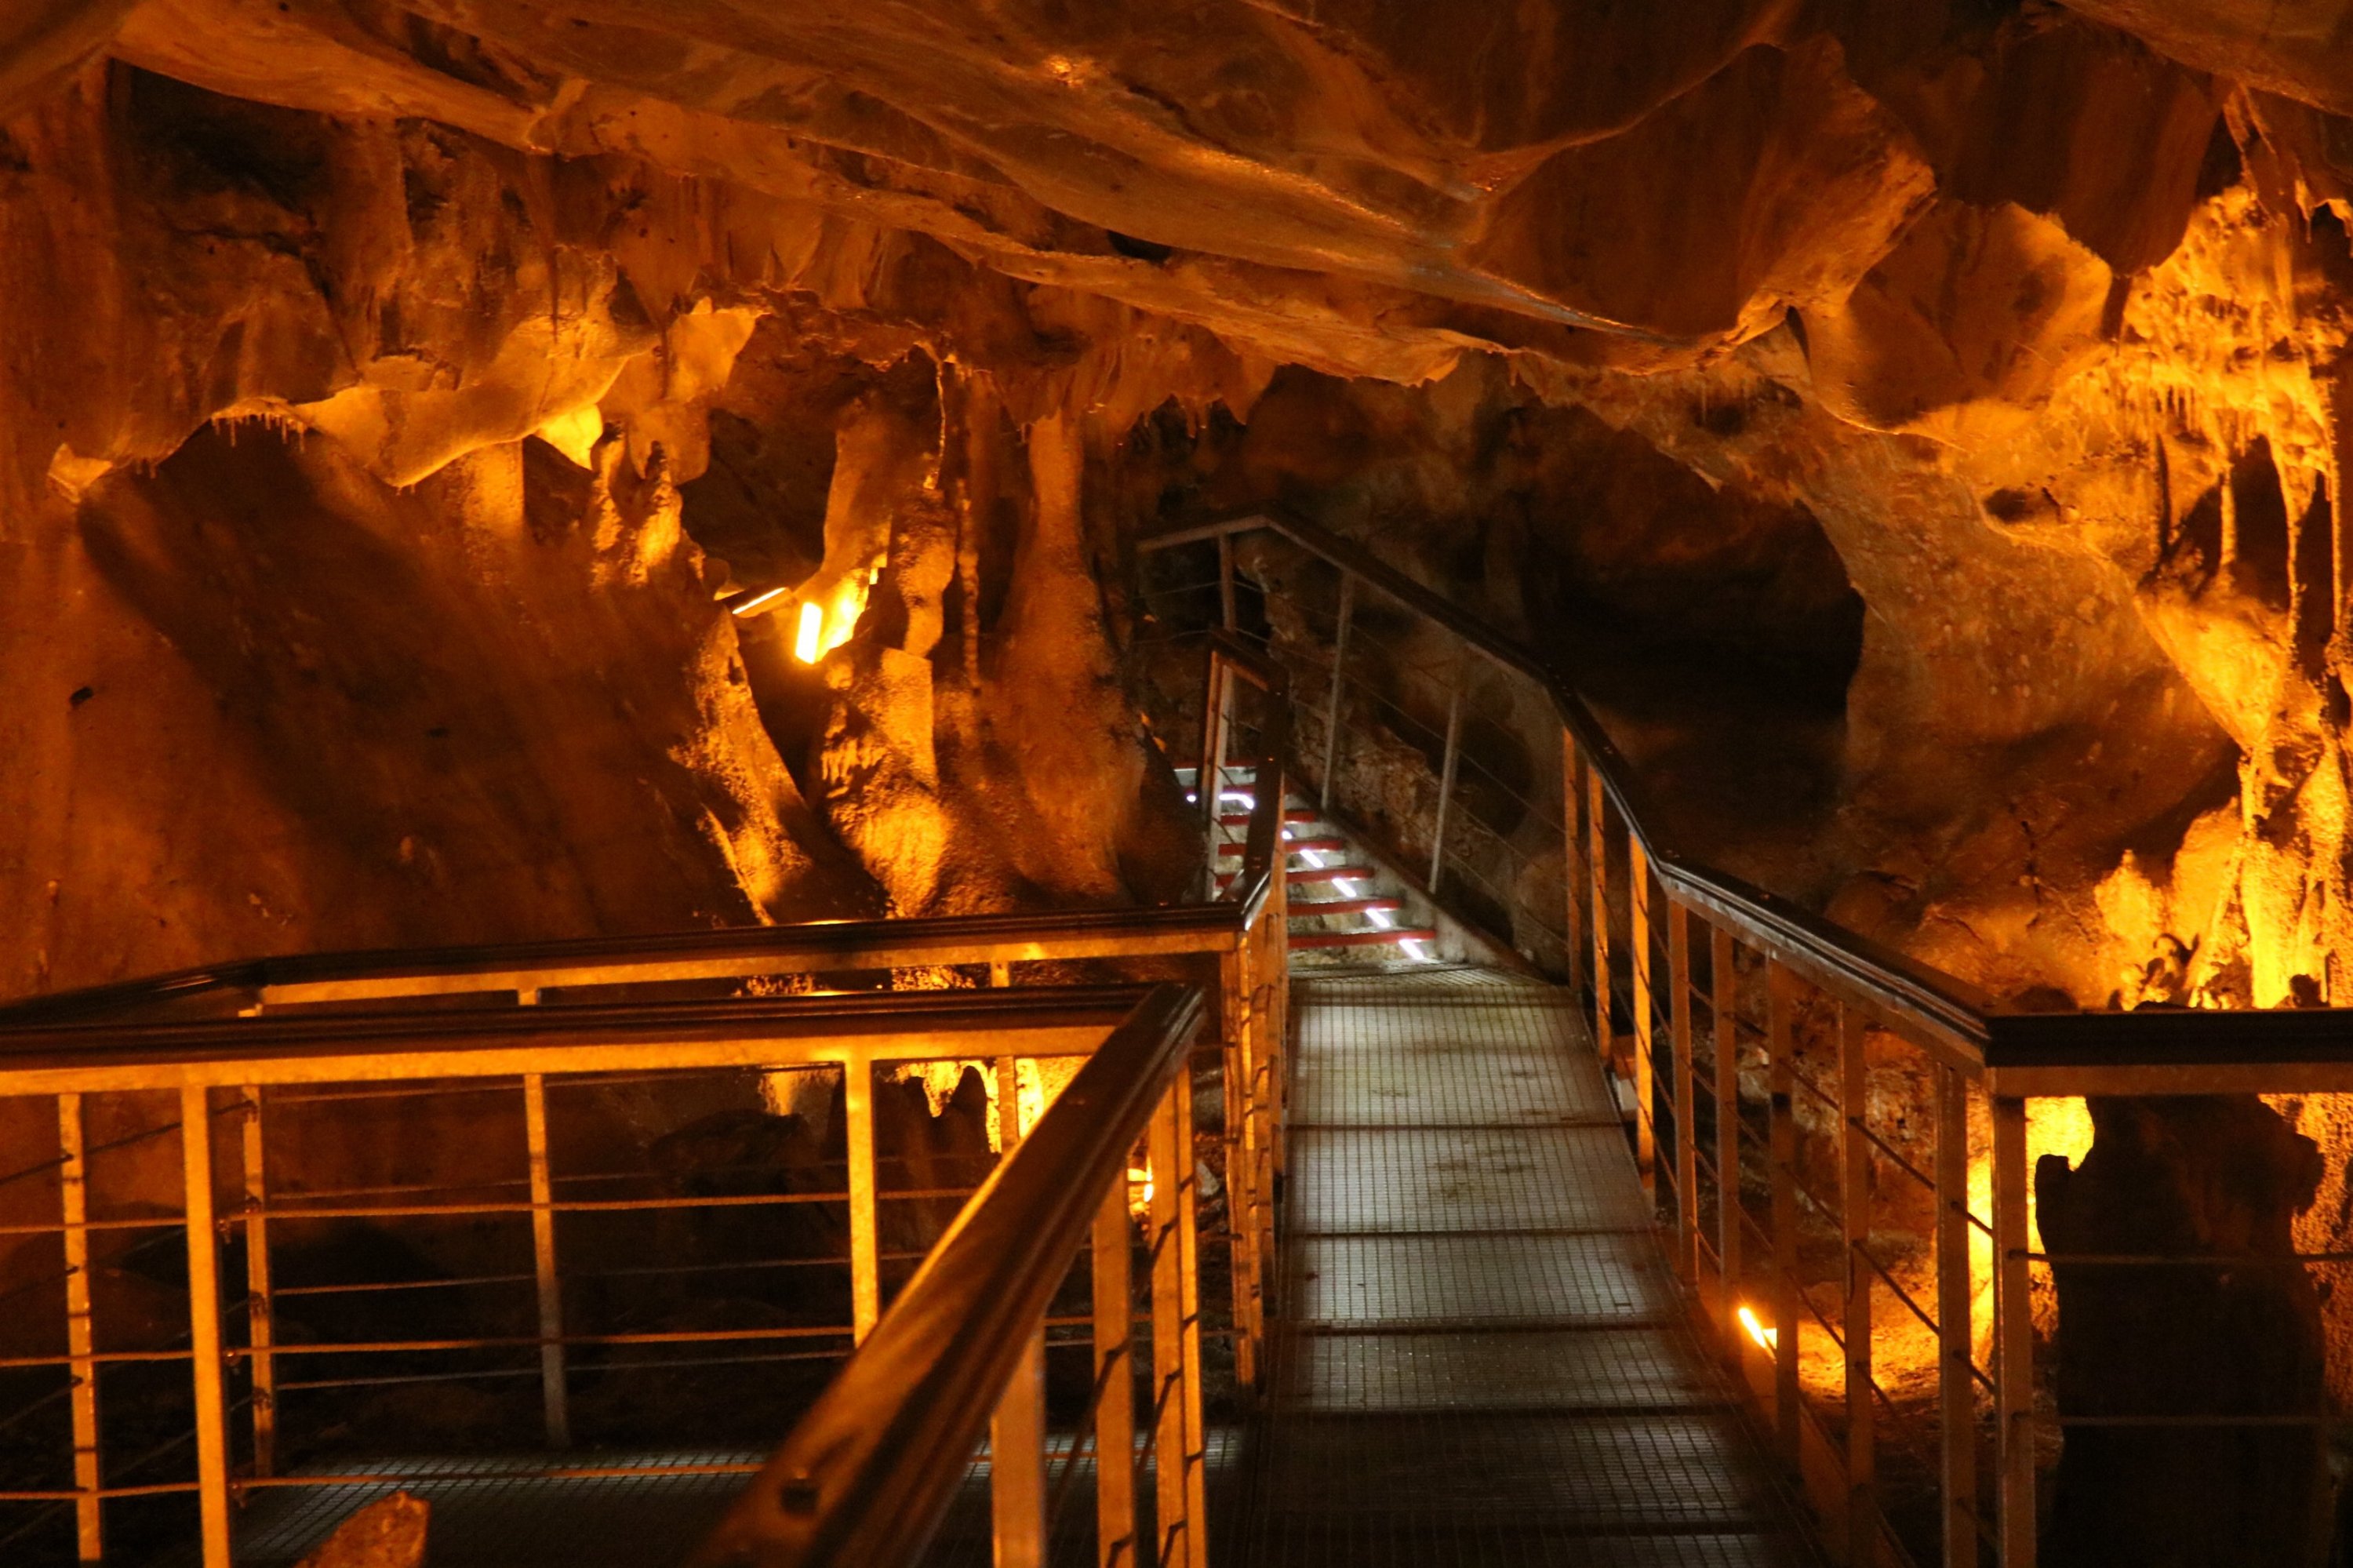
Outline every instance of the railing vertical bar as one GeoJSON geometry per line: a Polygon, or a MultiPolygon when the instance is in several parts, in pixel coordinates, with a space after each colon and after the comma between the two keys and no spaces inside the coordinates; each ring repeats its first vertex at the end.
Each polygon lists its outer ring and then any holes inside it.
{"type": "Polygon", "coordinates": [[[1776,959],[1767,965],[1770,1234],[1772,1248],[1770,1285],[1775,1327],[1775,1432],[1783,1459],[1794,1471],[1801,1463],[1799,1362],[1801,1331],[1797,1286],[1797,1203],[1795,1185],[1797,1131],[1794,1115],[1794,1011],[1796,977],[1776,959]]]}
{"type": "Polygon", "coordinates": [[[1588,857],[1590,888],[1595,1045],[1604,1064],[1612,1062],[1614,1054],[1609,947],[1609,911],[1608,889],[1608,799],[1604,779],[1599,769],[1588,768],[1588,857]]]}
{"type": "Polygon", "coordinates": [[[1337,624],[1331,685],[1327,701],[1325,746],[1321,776],[1319,808],[1328,811],[1334,798],[1342,718],[1345,673],[1354,614],[1356,580],[1355,574],[1343,570],[1341,576],[1337,624]]]}
{"type": "Polygon", "coordinates": [[[1179,1197],[1176,1213],[1181,1340],[1186,1535],[1191,1568],[1208,1568],[1205,1370],[1202,1353],[1199,1279],[1198,1161],[1195,1157],[1195,1120],[1190,1071],[1180,1069],[1172,1086],[1179,1197]]]}
{"type": "Polygon", "coordinates": [[[1219,957],[1225,1126],[1237,1385],[1245,1392],[1256,1389],[1259,1379],[1259,1340],[1262,1324],[1263,1267],[1259,1221],[1261,1130],[1257,1087],[1264,1027],[1254,1001],[1255,965],[1251,941],[1245,940],[1219,957]]]}
{"type": "Polygon", "coordinates": [[[1968,1217],[1968,1084],[1957,1068],[1940,1065],[1936,1069],[1935,1170],[1937,1211],[1934,1240],[1937,1274],[1943,1561],[1950,1568],[1973,1568],[1978,1562],[1976,1389],[1972,1371],[1972,1329],[1971,1229],[1968,1217]]]}
{"type": "Polygon", "coordinates": [[[2000,1568],[2033,1568],[2036,1553],[2036,1469],[2033,1420],[2034,1382],[2030,1279],[2025,1102],[2017,1097],[1991,1097],[1993,1208],[1999,1485],[2000,1489],[1999,1531],[2000,1568]]]}
{"type": "Polygon", "coordinates": [[[1872,1280],[1867,1256],[1871,1233],[1871,1145],[1865,1135],[1869,1083],[1865,1022],[1856,1010],[1841,1001],[1837,1010],[1841,1060],[1841,1203],[1844,1244],[1842,1283],[1849,1561],[1860,1564],[1873,1561],[1878,1538],[1872,1343],[1873,1340],[1872,1280]]]}
{"type": "Polygon", "coordinates": [[[994,1065],[994,1073],[1000,1158],[1008,1157],[1021,1136],[1019,1114],[1020,1078],[1017,1058],[998,1058],[994,1065]]]}
{"type": "Polygon", "coordinates": [[[1203,1490],[1197,1271],[1190,1216],[1193,1183],[1189,1150],[1189,1079],[1181,1072],[1152,1118],[1146,1145],[1152,1188],[1154,1404],[1158,1414],[1154,1443],[1159,1568],[1207,1568],[1200,1533],[1205,1520],[1195,1503],[1203,1490]]]}
{"type": "MultiPolygon", "coordinates": [[[[1045,1361],[1044,1322],[1042,1317],[1027,1332],[1026,1342],[1012,1374],[999,1394],[989,1425],[992,1551],[994,1568],[1046,1568],[1047,1531],[1045,1361]]],[[[998,1060],[1000,1158],[1010,1158],[1020,1138],[1018,1059],[1008,1057],[998,1060]]]]}
{"type": "Polygon", "coordinates": [[[1668,916],[1674,1130],[1677,1266],[1685,1280],[1696,1286],[1699,1277],[1699,1200],[1697,1170],[1695,1096],[1689,911],[1682,903],[1670,899],[1668,916]]]}
{"type": "Polygon", "coordinates": [[[1648,859],[1640,839],[1630,826],[1627,835],[1628,853],[1629,937],[1633,1035],[1632,1086],[1637,1108],[1635,1123],[1637,1162],[1645,1197],[1656,1202],[1656,1115],[1651,909],[1648,859]]]}
{"type": "Polygon", "coordinates": [[[570,1446],[570,1434],[561,1291],[549,1159],[544,1075],[525,1073],[522,1085],[542,1373],[544,1433],[549,1446],[560,1449],[570,1446]]]}
{"type": "Polygon", "coordinates": [[[1443,870],[1443,852],[1451,800],[1459,771],[1461,715],[1465,685],[1469,673],[1470,651],[1466,643],[1460,648],[1449,699],[1439,793],[1436,807],[1428,887],[1433,896],[1440,889],[1443,870]]]}
{"type": "Polygon", "coordinates": [[[1564,942],[1570,997],[1575,998],[1582,989],[1587,961],[1584,948],[1584,916],[1585,880],[1577,874],[1583,858],[1581,831],[1582,802],[1581,765],[1573,731],[1562,727],[1563,883],[1565,911],[1564,942]]]}
{"type": "Polygon", "coordinates": [[[993,1568],[1045,1568],[1047,1554],[1045,1457],[1046,1428],[1043,1321],[1030,1335],[1010,1379],[1000,1394],[990,1423],[990,1498],[993,1568]]]}
{"type": "Polygon", "coordinates": [[[250,1351],[252,1445],[255,1475],[266,1477],[275,1474],[276,1428],[274,1317],[267,1218],[268,1186],[261,1086],[246,1086],[242,1136],[242,1154],[245,1218],[248,1340],[250,1351]]]}
{"type": "Polygon", "coordinates": [[[1235,569],[1232,536],[1229,532],[1217,535],[1221,626],[1229,632],[1237,629],[1238,621],[1235,569]]]}
{"type": "Polygon", "coordinates": [[[202,1568],[232,1568],[227,1431],[210,1118],[207,1089],[200,1085],[185,1085],[180,1092],[191,1347],[202,1568]]]}
{"type": "Polygon", "coordinates": [[[1737,1039],[1737,972],[1736,938],[1727,928],[1711,927],[1711,1007],[1713,1022],[1715,1166],[1718,1184],[1717,1244],[1723,1298],[1719,1307],[1728,1333],[1742,1282],[1742,1204],[1740,1180],[1742,1139],[1739,1135],[1739,1085],[1737,1039]]]}
{"type": "MultiPolygon", "coordinates": [[[[1205,692],[1204,731],[1201,760],[1196,779],[1208,851],[1208,897],[1217,897],[1218,825],[1226,775],[1226,756],[1231,727],[1232,683],[1223,660],[1214,647],[1210,652],[1205,692]]],[[[1243,877],[1238,870],[1233,885],[1238,890],[1242,886],[1243,877]]],[[[1278,874],[1283,862],[1278,855],[1278,874]]],[[[1278,820],[1278,845],[1280,849],[1280,824],[1278,820]]]]}
{"type": "Polygon", "coordinates": [[[880,1317],[879,1258],[872,1063],[857,1053],[843,1064],[849,1232],[854,1342],[864,1343],[880,1317]]]}
{"type": "Polygon", "coordinates": [[[1124,1170],[1109,1185],[1093,1224],[1091,1246],[1092,1338],[1099,1399],[1094,1412],[1098,1568],[1137,1568],[1134,1457],[1135,1446],[1133,1363],[1133,1282],[1131,1278],[1129,1178],[1124,1170]]]}
{"type": "Polygon", "coordinates": [[[69,1396],[76,1489],[82,1494],[76,1501],[78,1555],[82,1562],[96,1562],[103,1556],[102,1505],[97,1494],[102,1483],[88,1220],[87,1143],[82,1097],[79,1093],[58,1096],[60,1155],[61,1225],[64,1248],[66,1324],[72,1389],[69,1396]]]}

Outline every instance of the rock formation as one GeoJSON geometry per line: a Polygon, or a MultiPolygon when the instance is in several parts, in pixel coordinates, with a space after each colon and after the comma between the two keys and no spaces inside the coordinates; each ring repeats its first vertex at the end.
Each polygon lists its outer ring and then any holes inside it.
{"type": "MultiPolygon", "coordinates": [[[[1175,898],[1195,872],[1179,792],[1139,713],[1149,657],[1133,596],[1139,529],[1279,501],[1356,537],[1574,671],[1693,850],[2004,995],[2086,1005],[2274,1006],[2353,999],[2353,700],[2344,482],[2353,448],[2353,15],[2343,1],[1700,0],[1675,12],[1571,0],[1499,7],[1260,0],[614,4],[586,0],[30,0],[0,12],[0,995],[35,993],[256,952],[1175,898]]],[[[2327,1151],[2306,1244],[2344,1230],[2345,1118],[2318,1103],[2278,1107],[2327,1151]]],[[[1534,767],[1529,740],[1497,722],[1472,743],[1498,779],[1534,767]]]]}

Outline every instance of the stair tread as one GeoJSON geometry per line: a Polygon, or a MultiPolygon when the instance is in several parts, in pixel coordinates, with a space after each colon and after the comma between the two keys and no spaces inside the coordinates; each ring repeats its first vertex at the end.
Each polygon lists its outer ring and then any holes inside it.
{"type": "Polygon", "coordinates": [[[1385,927],[1345,932],[1297,933],[1290,936],[1289,942],[1293,948],[1310,948],[1352,946],[1371,946],[1416,940],[1428,942],[1436,940],[1438,933],[1434,929],[1416,927],[1385,927]]]}
{"type": "Polygon", "coordinates": [[[1289,913],[1293,918],[1317,917],[1369,912],[1373,910],[1398,910],[1404,907],[1404,899],[1395,896],[1376,895],[1362,897],[1297,901],[1291,904],[1289,913]]]}
{"type": "MultiPolygon", "coordinates": [[[[1351,847],[1345,840],[1338,837],[1314,837],[1285,840],[1284,847],[1287,853],[1295,854],[1306,852],[1336,853],[1351,847]]],[[[1239,842],[1220,844],[1218,853],[1222,855],[1239,855],[1244,853],[1245,846],[1239,842]]]]}

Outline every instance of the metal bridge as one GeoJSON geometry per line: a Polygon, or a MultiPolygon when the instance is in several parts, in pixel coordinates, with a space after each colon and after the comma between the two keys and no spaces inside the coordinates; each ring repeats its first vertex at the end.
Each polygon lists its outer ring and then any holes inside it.
{"type": "MultiPolygon", "coordinates": [[[[1296,520],[1272,515],[1164,536],[1146,563],[1158,626],[1209,631],[1139,655],[1191,670],[1160,719],[1191,774],[1209,853],[1198,900],[1157,910],[840,924],[514,947],[258,959],[0,1009],[0,1118],[25,1168],[0,1174],[0,1558],[15,1563],[290,1563],[359,1503],[402,1489],[435,1502],[435,1564],[1093,1564],[1100,1568],[1281,1568],[1328,1564],[2033,1563],[2052,1453],[2083,1429],[2137,1425],[2322,1440],[2319,1410],[2097,1410],[2052,1402],[2030,1302],[2039,1276],[2157,1261],[2052,1253],[2030,1230],[2025,1104],[2031,1097],[2353,1090],[2343,1012],[2021,1014],[1676,853],[1652,831],[1633,779],[1567,683],[1377,560],[1296,520]],[[1538,766],[1509,767],[1464,741],[1472,723],[1560,737],[1538,766]],[[1915,1087],[1904,1115],[1870,1092],[1891,1071],[1915,1087]]],[[[2231,1268],[2236,1256],[2165,1256],[2169,1267],[2231,1268]]]]}

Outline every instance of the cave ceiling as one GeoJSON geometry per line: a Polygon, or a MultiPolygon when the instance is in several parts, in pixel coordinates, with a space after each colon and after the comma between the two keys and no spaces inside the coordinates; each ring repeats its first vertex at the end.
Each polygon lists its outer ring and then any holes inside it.
{"type": "MultiPolygon", "coordinates": [[[[1084,851],[1059,868],[1013,852],[961,868],[941,814],[1008,821],[1052,800],[1052,768],[1134,773],[1119,741],[1052,735],[1051,711],[1121,712],[1108,602],[1039,588],[1085,577],[1095,496],[1155,504],[1108,454],[1171,399],[1187,432],[1167,459],[1200,500],[1294,500],[1397,552],[1523,635],[1545,616],[1545,572],[1448,571],[1508,517],[1521,558],[1602,561],[1653,624],[1679,595],[1659,561],[1725,561],[1702,601],[1819,558],[1825,576],[1765,598],[1832,607],[1846,707],[1794,842],[1762,842],[1694,814],[1700,848],[1988,984],[2101,996],[2117,962],[2170,931],[2209,941],[2264,1000],[2353,937],[2348,901],[2338,492],[2353,387],[2353,6],[2343,0],[1895,4],[1851,0],[1541,0],[1504,7],[1314,0],[522,4],[503,0],[6,0],[0,4],[1,540],[32,552],[6,587],[14,605],[79,605],[37,522],[96,496],[113,523],[81,524],[111,595],[208,582],[222,624],[179,639],[252,637],[196,475],[238,466],[191,436],[225,418],[297,442],[275,483],[359,535],[548,538],[549,495],[602,519],[565,570],[699,614],[711,588],[672,559],[683,493],[754,561],[859,602],[885,546],[835,525],[860,507],[912,520],[891,645],[844,666],[809,756],[765,757],[730,646],[629,632],[692,678],[659,694],[616,674],[597,701],[679,713],[638,773],[685,758],[691,785],[644,784],[687,828],[636,880],[675,919],[982,906],[1005,894],[1131,896],[1155,829],[1067,817],[1084,851]],[[997,487],[1020,490],[1028,577],[987,591],[1054,654],[961,717],[905,694],[977,657],[938,608],[958,546],[921,544],[997,487]],[[1541,513],[1573,503],[1617,527],[1617,542],[1546,535],[1541,513]],[[1514,452],[1514,439],[1615,466],[1614,489],[1514,452]],[[1218,469],[1210,410],[1246,424],[1265,398],[1268,423],[1218,469]],[[725,896],[694,890],[698,832],[725,896]],[[1694,551],[1677,516],[1734,542],[1694,551]]],[[[66,840],[36,784],[0,779],[28,802],[0,880],[56,905],[66,840]]],[[[82,690],[64,645],[116,646],[74,608],[0,642],[0,661],[82,690]]],[[[503,668],[564,685],[564,613],[503,668]]],[[[426,864],[432,835],[392,834],[360,858],[426,864]]],[[[26,756],[63,747],[62,716],[10,732],[26,756]]],[[[597,927],[624,893],[586,889],[575,926],[597,927]]],[[[163,956],[115,933],[102,971],[163,956]]]]}

